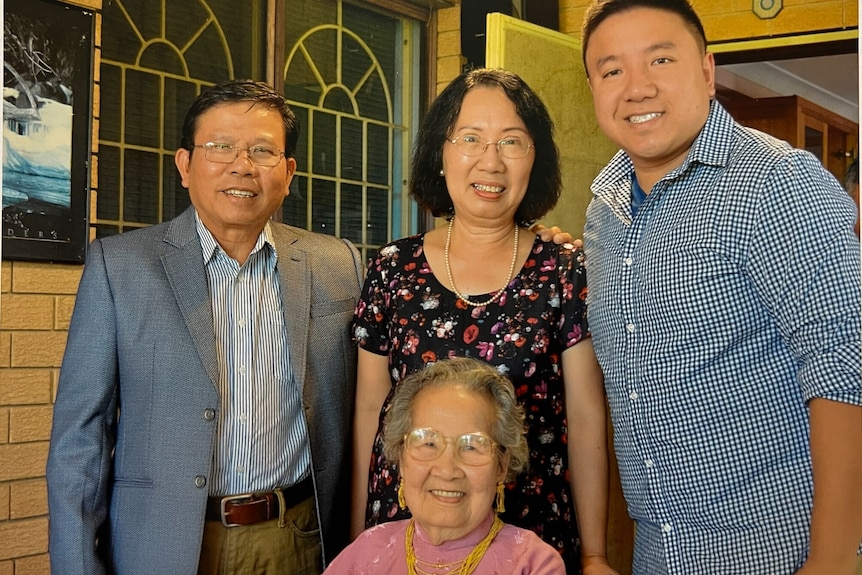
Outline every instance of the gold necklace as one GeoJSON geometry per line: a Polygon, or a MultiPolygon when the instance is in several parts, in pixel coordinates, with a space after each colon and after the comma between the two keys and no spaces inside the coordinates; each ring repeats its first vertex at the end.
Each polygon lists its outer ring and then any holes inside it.
{"type": "MultiPolygon", "coordinates": [[[[474,572],[493,540],[503,527],[505,525],[500,518],[495,515],[493,523],[488,533],[473,549],[463,560],[447,564],[443,564],[439,565],[440,568],[450,565],[456,565],[461,562],[460,568],[457,572],[457,575],[468,575],[474,572]]],[[[413,542],[415,530],[415,519],[411,518],[408,524],[406,532],[405,541],[406,556],[408,571],[408,575],[419,575],[417,568],[417,563],[438,567],[437,564],[430,563],[418,560],[415,553],[413,542]]]]}
{"type": "Polygon", "coordinates": [[[497,301],[505,291],[513,277],[518,254],[519,234],[518,223],[514,224],[515,233],[513,255],[506,281],[502,287],[489,299],[482,302],[475,302],[471,300],[466,296],[460,293],[454,282],[450,266],[449,253],[454,216],[449,221],[444,249],[444,262],[448,280],[452,290],[459,299],[469,306],[476,307],[483,307],[497,301]]]}

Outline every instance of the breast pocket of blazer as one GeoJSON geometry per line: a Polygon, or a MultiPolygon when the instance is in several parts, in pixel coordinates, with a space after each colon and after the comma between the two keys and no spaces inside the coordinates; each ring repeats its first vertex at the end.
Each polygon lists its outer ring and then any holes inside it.
{"type": "Polygon", "coordinates": [[[312,304],[310,312],[312,317],[323,317],[348,312],[352,315],[354,311],[356,304],[355,298],[347,298],[345,299],[324,301],[312,304]]]}

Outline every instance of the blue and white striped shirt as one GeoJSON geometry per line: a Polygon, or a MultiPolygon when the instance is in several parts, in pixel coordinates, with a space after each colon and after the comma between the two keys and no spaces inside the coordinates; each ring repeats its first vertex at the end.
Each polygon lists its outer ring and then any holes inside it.
{"type": "Polygon", "coordinates": [[[241,266],[221,249],[213,236],[197,217],[197,229],[202,247],[213,314],[219,370],[219,393],[221,398],[213,471],[209,487],[210,495],[238,494],[295,484],[310,473],[310,450],[299,385],[292,378],[283,306],[276,267],[278,259],[268,222],[246,262],[241,266]]]}
{"type": "Polygon", "coordinates": [[[855,207],[844,190],[813,156],[737,123],[714,101],[707,122],[683,164],[660,180],[632,217],[632,162],[620,151],[592,183],[593,199],[587,211],[585,242],[589,289],[588,312],[594,344],[605,378],[624,493],[637,530],[633,573],[640,575],[685,574],[792,574],[803,564],[808,550],[812,484],[806,400],[817,397],[858,405],[862,403],[860,380],[860,245],[854,234],[855,207]]]}

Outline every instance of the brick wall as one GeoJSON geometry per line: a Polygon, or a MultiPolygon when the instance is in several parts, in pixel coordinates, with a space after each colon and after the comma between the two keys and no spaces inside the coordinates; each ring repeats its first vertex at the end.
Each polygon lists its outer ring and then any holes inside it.
{"type": "MultiPolygon", "coordinates": [[[[47,502],[45,472],[52,418],[52,406],[69,324],[83,266],[13,261],[3,261],[0,265],[0,575],[41,575],[49,573],[47,502]]],[[[95,10],[95,72],[94,109],[98,111],[98,66],[102,0],[75,0],[66,3],[95,10]]],[[[96,146],[98,131],[98,112],[94,116],[92,141],[96,146]]],[[[92,163],[91,186],[95,190],[95,156],[92,163]]]]}
{"type": "Polygon", "coordinates": [[[52,404],[69,322],[82,266],[52,265],[22,262],[3,262],[0,298],[0,422],[0,527],[0,574],[48,573],[47,540],[47,505],[44,473],[50,434],[52,404]]]}

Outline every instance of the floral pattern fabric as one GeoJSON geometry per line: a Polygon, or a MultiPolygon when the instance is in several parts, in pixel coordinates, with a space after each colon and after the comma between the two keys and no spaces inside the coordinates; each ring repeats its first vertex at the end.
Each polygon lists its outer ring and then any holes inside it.
{"type": "MultiPolygon", "coordinates": [[[[398,240],[383,247],[370,263],[353,324],[353,338],[365,351],[388,356],[392,388],[381,411],[369,471],[369,492],[366,526],[410,517],[397,503],[397,469],[384,458],[382,447],[382,422],[396,387],[406,376],[440,359],[464,355],[486,361],[513,380],[517,397],[525,408],[530,456],[528,469],[507,486],[503,521],[532,530],[562,553],[570,573],[578,573],[578,540],[576,519],[568,477],[567,433],[561,353],[588,335],[586,312],[586,279],[582,251],[536,238],[526,262],[497,302],[481,307],[468,306],[437,280],[424,255],[424,234],[398,240]]],[[[491,294],[471,296],[472,301],[485,301],[491,294]]]]}

